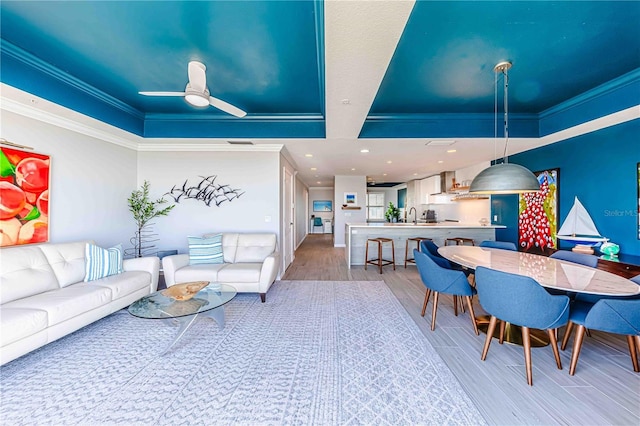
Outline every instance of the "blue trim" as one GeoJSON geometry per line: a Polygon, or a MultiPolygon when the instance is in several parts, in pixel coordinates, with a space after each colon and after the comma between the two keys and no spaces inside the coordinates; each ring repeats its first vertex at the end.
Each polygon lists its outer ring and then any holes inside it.
{"type": "Polygon", "coordinates": [[[610,81],[540,113],[540,135],[545,136],[616,112],[640,104],[640,67],[622,76],[610,81]]]}
{"type": "Polygon", "coordinates": [[[326,102],[325,79],[325,54],[324,9],[324,0],[316,0],[314,4],[315,16],[316,17],[315,21],[316,45],[318,68],[319,94],[319,98],[321,102],[320,108],[323,115],[326,115],[326,102]]]}
{"type": "MultiPolygon", "coordinates": [[[[494,114],[412,114],[391,116],[387,115],[370,115],[365,122],[359,137],[364,138],[401,138],[424,137],[434,138],[443,137],[494,137],[495,130],[494,123],[494,114]]],[[[511,137],[538,137],[538,123],[536,114],[511,114],[509,118],[509,131],[511,137]]],[[[499,122],[498,131],[498,136],[503,136],[503,127],[499,122]]]]}
{"type": "Polygon", "coordinates": [[[148,116],[145,121],[144,138],[151,138],[281,138],[325,138],[325,121],[321,116],[298,119],[285,117],[275,120],[265,118],[247,117],[241,119],[233,118],[212,118],[205,116],[201,116],[184,119],[180,116],[173,115],[168,117],[155,113],[152,118],[148,116]]]}
{"type": "Polygon", "coordinates": [[[45,62],[5,40],[0,38],[0,59],[2,66],[1,81],[4,83],[94,118],[138,135],[142,135],[144,114],[113,97],[45,62]]]}

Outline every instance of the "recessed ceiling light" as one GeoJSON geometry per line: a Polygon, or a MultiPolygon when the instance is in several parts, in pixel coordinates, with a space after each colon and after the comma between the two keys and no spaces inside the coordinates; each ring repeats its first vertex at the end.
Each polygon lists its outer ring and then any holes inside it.
{"type": "Polygon", "coordinates": [[[447,150],[447,153],[454,153],[458,150],[454,149],[449,149],[451,150],[447,150]]]}
{"type": "Polygon", "coordinates": [[[388,159],[387,164],[391,164],[392,162],[393,161],[389,160],[388,159]]]}
{"type": "Polygon", "coordinates": [[[311,154],[304,154],[306,155],[304,156],[309,158],[314,156],[311,154]]]}
{"type": "Polygon", "coordinates": [[[369,150],[367,149],[361,149],[360,152],[363,153],[369,153],[369,150]]]}
{"type": "Polygon", "coordinates": [[[441,164],[444,162],[443,160],[439,160],[438,163],[441,164]]]}
{"type": "Polygon", "coordinates": [[[321,181],[317,181],[317,184],[321,184],[321,181]]]}
{"type": "Polygon", "coordinates": [[[357,169],[355,168],[351,168],[351,171],[355,171],[357,169]]]}
{"type": "Polygon", "coordinates": [[[419,174],[417,173],[412,174],[415,176],[416,176],[419,174]]]}
{"type": "Polygon", "coordinates": [[[384,173],[383,176],[387,176],[387,173],[384,173]]]}
{"type": "Polygon", "coordinates": [[[317,170],[317,168],[316,167],[312,167],[312,168],[309,169],[313,171],[317,170]]]}

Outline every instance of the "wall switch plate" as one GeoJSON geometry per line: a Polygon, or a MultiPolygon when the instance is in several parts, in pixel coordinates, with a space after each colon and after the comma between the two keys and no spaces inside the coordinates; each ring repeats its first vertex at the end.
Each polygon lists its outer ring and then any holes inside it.
{"type": "Polygon", "coordinates": [[[494,215],[493,219],[495,223],[496,222],[498,221],[498,215],[494,215]]]}
{"type": "Polygon", "coordinates": [[[265,216],[265,221],[266,223],[270,223],[272,219],[271,216],[265,216]]]}

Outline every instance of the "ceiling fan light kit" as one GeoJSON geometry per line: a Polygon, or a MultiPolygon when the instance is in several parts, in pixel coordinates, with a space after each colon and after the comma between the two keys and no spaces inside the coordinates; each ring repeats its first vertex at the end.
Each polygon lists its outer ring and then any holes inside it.
{"type": "Polygon", "coordinates": [[[184,92],[158,92],[140,91],[139,94],[146,96],[183,96],[186,102],[191,105],[199,108],[212,106],[222,111],[240,118],[246,116],[246,112],[220,99],[211,96],[206,84],[206,66],[198,61],[190,61],[188,64],[188,75],[189,79],[184,92]]]}
{"type": "MultiPolygon", "coordinates": [[[[540,190],[540,186],[538,180],[532,172],[526,168],[520,165],[508,163],[507,149],[508,143],[508,70],[512,67],[512,63],[507,61],[497,63],[493,70],[497,73],[502,73],[504,77],[504,126],[505,144],[503,157],[505,162],[501,164],[495,164],[479,173],[473,180],[469,189],[469,193],[484,194],[516,194],[530,192],[536,192],[540,190]]],[[[495,97],[497,101],[497,82],[495,85],[495,97]]],[[[496,122],[497,120],[497,103],[496,105],[496,122]]],[[[495,137],[497,140],[497,133],[495,137]]]]}

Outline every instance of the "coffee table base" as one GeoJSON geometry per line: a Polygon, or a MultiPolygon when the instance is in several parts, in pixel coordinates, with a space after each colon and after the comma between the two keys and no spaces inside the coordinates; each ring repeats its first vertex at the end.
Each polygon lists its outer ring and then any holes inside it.
{"type": "Polygon", "coordinates": [[[191,327],[199,316],[203,315],[211,318],[217,322],[220,330],[224,329],[225,322],[224,309],[223,305],[205,312],[192,315],[174,318],[169,318],[162,320],[167,324],[172,326],[176,320],[179,324],[179,328],[172,341],[160,355],[162,356],[169,352],[174,345],[178,342],[191,327]]]}

